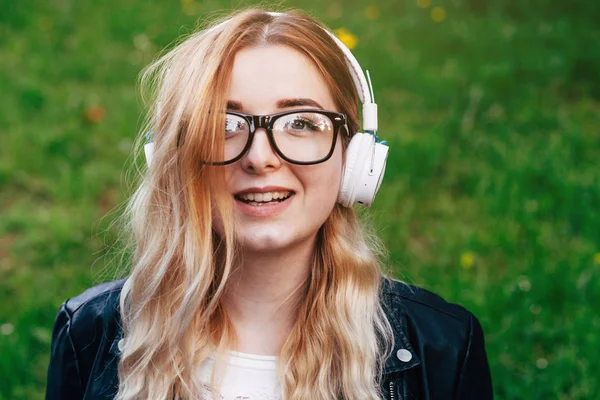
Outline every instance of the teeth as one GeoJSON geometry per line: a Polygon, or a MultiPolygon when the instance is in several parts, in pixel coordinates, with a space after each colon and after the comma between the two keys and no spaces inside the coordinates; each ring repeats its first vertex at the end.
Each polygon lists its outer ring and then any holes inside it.
{"type": "Polygon", "coordinates": [[[248,193],[237,196],[244,200],[252,201],[257,202],[269,202],[273,200],[282,199],[287,197],[291,194],[290,190],[285,192],[279,192],[257,193],[248,193]]]}

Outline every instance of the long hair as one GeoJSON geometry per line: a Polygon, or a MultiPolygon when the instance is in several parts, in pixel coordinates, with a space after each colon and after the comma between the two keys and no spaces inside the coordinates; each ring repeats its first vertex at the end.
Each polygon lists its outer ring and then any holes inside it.
{"type": "MultiPolygon", "coordinates": [[[[189,36],[147,67],[141,75],[141,86],[151,91],[150,113],[143,131],[154,131],[155,151],[152,164],[143,174],[141,183],[128,204],[126,215],[130,227],[133,252],[131,272],[122,292],[120,302],[125,341],[119,364],[119,388],[116,399],[198,399],[204,392],[198,377],[199,365],[215,350],[223,360],[237,339],[222,303],[223,296],[240,253],[236,247],[231,197],[224,186],[223,168],[201,162],[222,151],[224,118],[234,56],[242,48],[266,45],[286,45],[308,57],[322,75],[339,110],[347,115],[349,132],[343,132],[343,155],[352,135],[359,128],[357,92],[342,52],[319,23],[299,11],[289,11],[276,17],[262,10],[252,9],[239,12],[189,36]],[[213,225],[216,216],[223,225],[223,234],[216,235],[213,225]]],[[[304,294],[296,309],[296,321],[278,356],[278,374],[284,399],[377,399],[383,362],[392,344],[391,329],[379,302],[379,296],[384,249],[378,238],[361,224],[354,209],[336,205],[317,235],[317,244],[304,294]]]]}

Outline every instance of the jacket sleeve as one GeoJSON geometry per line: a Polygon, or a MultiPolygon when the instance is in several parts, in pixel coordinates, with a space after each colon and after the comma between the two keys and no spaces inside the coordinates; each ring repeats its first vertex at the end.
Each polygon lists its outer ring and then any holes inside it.
{"type": "Polygon", "coordinates": [[[83,398],[83,390],[76,350],[71,335],[71,327],[72,319],[67,306],[67,300],[61,306],[58,312],[55,322],[52,337],[50,362],[48,369],[46,393],[46,400],[74,400],[83,398]]]}
{"type": "Polygon", "coordinates": [[[493,399],[493,391],[491,375],[486,353],[483,330],[479,322],[475,316],[471,314],[469,322],[469,332],[468,341],[466,347],[465,357],[459,370],[458,384],[455,399],[460,400],[472,399],[483,400],[493,399]]]}

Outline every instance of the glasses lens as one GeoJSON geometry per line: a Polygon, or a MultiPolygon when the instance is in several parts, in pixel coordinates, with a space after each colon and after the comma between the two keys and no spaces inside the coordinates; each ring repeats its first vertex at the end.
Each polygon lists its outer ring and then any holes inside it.
{"type": "Polygon", "coordinates": [[[237,157],[243,150],[248,140],[249,132],[249,125],[245,119],[236,115],[226,114],[225,128],[224,161],[227,162],[237,157]]]}
{"type": "Polygon", "coordinates": [[[304,162],[308,162],[317,161],[327,156],[332,148],[334,132],[332,121],[326,115],[313,112],[299,112],[280,117],[275,121],[272,129],[276,145],[283,154],[288,158],[295,161],[304,162]]]}

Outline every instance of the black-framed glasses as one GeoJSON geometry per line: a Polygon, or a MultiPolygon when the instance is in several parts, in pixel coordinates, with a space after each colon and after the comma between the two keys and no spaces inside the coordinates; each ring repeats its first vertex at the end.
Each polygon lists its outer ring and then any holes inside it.
{"type": "Polygon", "coordinates": [[[333,153],[340,128],[346,125],[346,116],[341,113],[316,109],[304,109],[300,110],[292,110],[266,115],[254,115],[231,111],[226,111],[224,150],[224,161],[212,162],[211,165],[224,165],[232,163],[240,159],[251,147],[256,129],[264,128],[272,149],[284,160],[291,163],[303,165],[317,164],[328,160],[333,153]]]}

